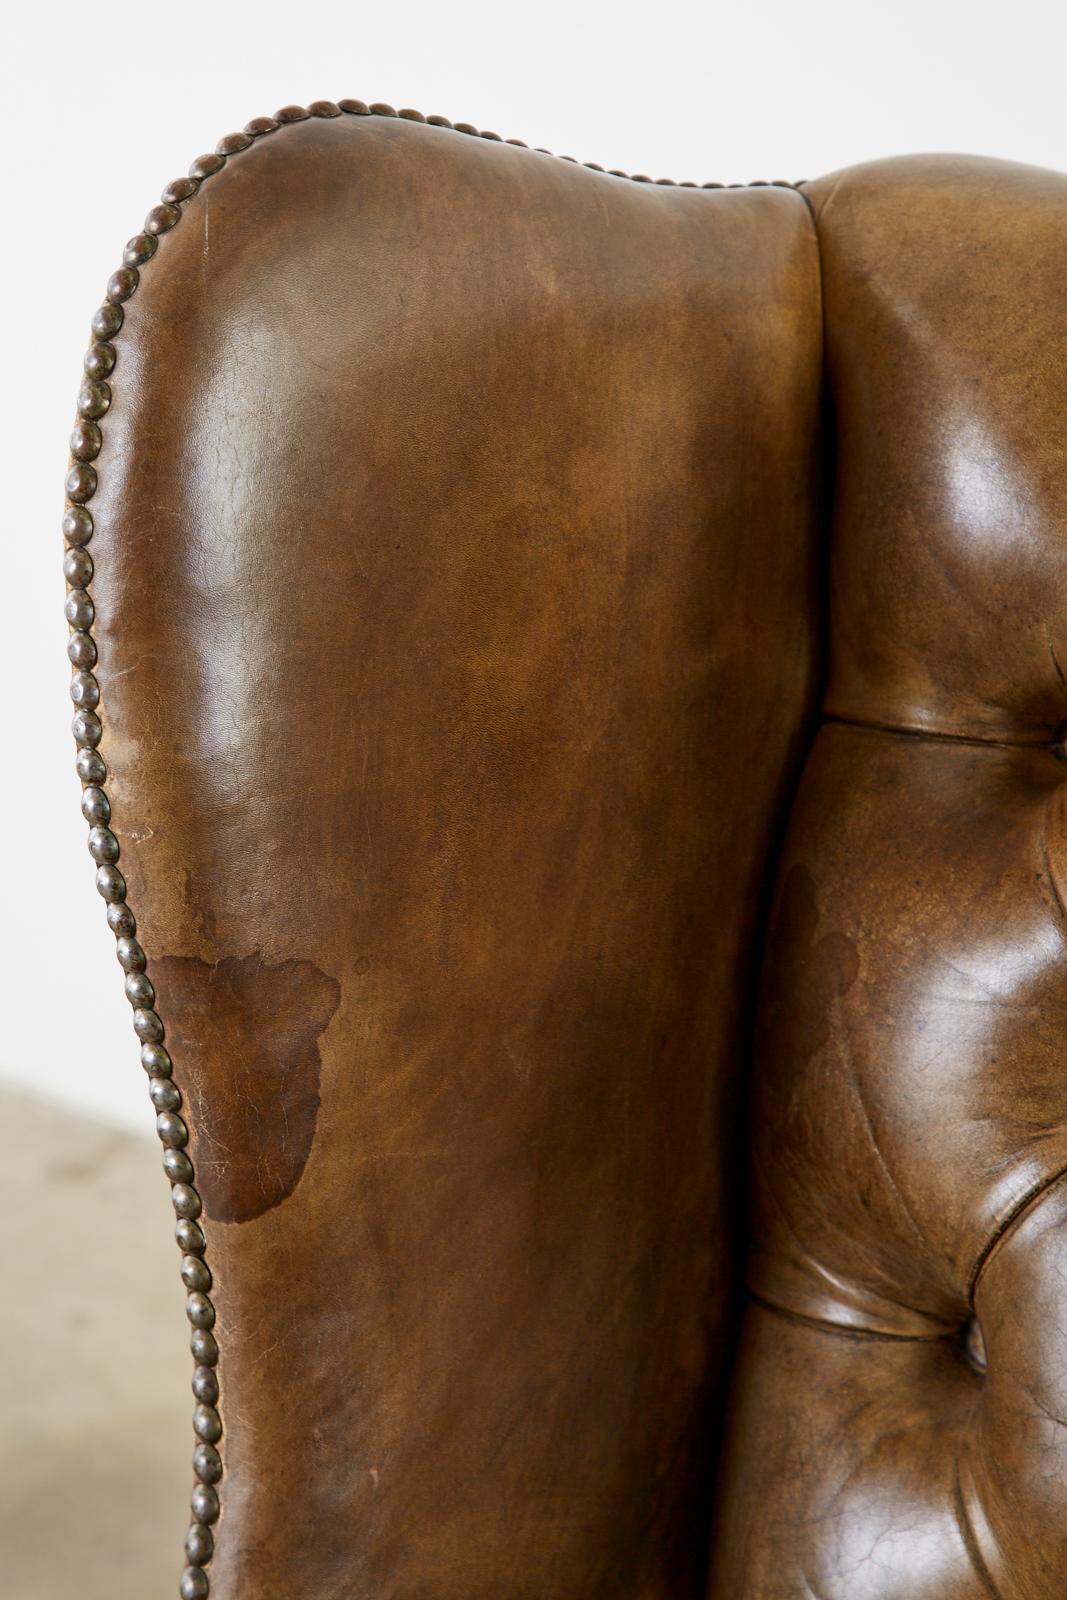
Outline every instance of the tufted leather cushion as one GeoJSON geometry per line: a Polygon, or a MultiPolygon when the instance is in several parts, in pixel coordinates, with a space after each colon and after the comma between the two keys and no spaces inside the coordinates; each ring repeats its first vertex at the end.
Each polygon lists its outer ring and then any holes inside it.
{"type": "Polygon", "coordinates": [[[833,651],[825,715],[792,813],[765,956],[752,1124],[755,1156],[752,1301],[740,1347],[710,1593],[764,1600],[1044,1600],[1063,1591],[1067,1571],[1066,1074],[1064,1067],[1064,770],[1053,750],[1067,706],[1067,579],[1061,553],[1067,489],[1063,419],[1067,405],[1067,336],[1061,304],[1067,179],[988,161],[924,158],[873,165],[810,185],[822,250],[829,379],[838,427],[831,586],[833,651]]]}
{"type": "MultiPolygon", "coordinates": [[[[100,715],[122,865],[150,959],[127,992],[165,1017],[210,1251],[186,1270],[198,1330],[217,1312],[219,1408],[197,1413],[225,1459],[210,1585],[222,1600],[990,1600],[1051,1600],[1067,1573],[1067,1075],[1064,1071],[1067,655],[1067,328],[1062,311],[1067,179],[1001,163],[939,157],[875,164],[807,185],[706,192],[624,180],[351,102],[249,124],[151,214],[163,241],[125,311],[103,440],[83,429],[69,494],[92,505],[100,715]]],[[[196,1526],[182,1594],[206,1596],[212,1534],[196,1526]]],[[[165,1140],[182,1145],[175,1089],[154,1078],[165,1140]]],[[[94,829],[106,895],[122,907],[110,836],[94,829]]],[[[91,572],[76,511],[72,585],[91,572]]],[[[94,607],[75,589],[76,661],[94,607]]]]}

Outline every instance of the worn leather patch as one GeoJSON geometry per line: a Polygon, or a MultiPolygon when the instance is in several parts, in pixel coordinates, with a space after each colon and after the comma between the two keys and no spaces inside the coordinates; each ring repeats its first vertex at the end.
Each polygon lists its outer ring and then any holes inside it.
{"type": "Polygon", "coordinates": [[[197,1184],[210,1219],[245,1223],[276,1207],[291,1195],[302,1177],[313,1143],[318,1113],[321,1064],[319,1040],[340,1004],[340,984],[309,961],[295,959],[272,965],[254,954],[227,957],[212,965],[196,957],[168,956],[152,964],[177,1078],[187,1102],[197,1184]]]}

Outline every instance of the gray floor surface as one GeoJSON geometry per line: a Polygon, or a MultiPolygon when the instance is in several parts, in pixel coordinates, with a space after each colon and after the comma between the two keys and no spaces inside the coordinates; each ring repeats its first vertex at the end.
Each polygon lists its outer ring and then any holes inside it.
{"type": "MultiPolygon", "coordinates": [[[[0,1329],[0,1591],[6,1600],[164,1600],[177,1594],[191,1482],[191,1365],[168,1190],[155,1140],[119,1132],[8,1090],[0,1090],[0,1191],[6,1246],[0,1329]]],[[[153,1115],[146,1099],[146,1130],[153,1115]]]]}

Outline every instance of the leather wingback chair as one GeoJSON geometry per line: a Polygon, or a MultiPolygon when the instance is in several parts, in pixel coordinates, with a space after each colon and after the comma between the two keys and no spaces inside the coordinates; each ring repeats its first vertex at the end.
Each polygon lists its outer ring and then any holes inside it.
{"type": "Polygon", "coordinates": [[[1067,786],[1058,731],[1067,715],[1067,178],[958,156],[884,161],[803,185],[664,185],[590,169],[437,119],[347,100],[260,117],[171,185],[127,249],[94,322],[67,486],[67,607],[83,806],[172,1182],[195,1364],[196,1480],[182,1596],[269,1600],[1041,1600],[1067,1593],[1067,1009],[1067,786]]]}

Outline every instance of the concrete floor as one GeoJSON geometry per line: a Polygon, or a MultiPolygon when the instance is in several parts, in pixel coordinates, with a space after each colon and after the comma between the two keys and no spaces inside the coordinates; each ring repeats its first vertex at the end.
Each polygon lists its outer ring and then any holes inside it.
{"type": "MultiPolygon", "coordinates": [[[[0,1190],[5,1238],[0,1350],[0,1590],[5,1600],[120,1600],[177,1595],[191,1483],[191,1366],[169,1195],[155,1141],[116,1131],[0,1089],[0,1190]]],[[[146,1129],[152,1125],[146,1096],[146,1129]]]]}

